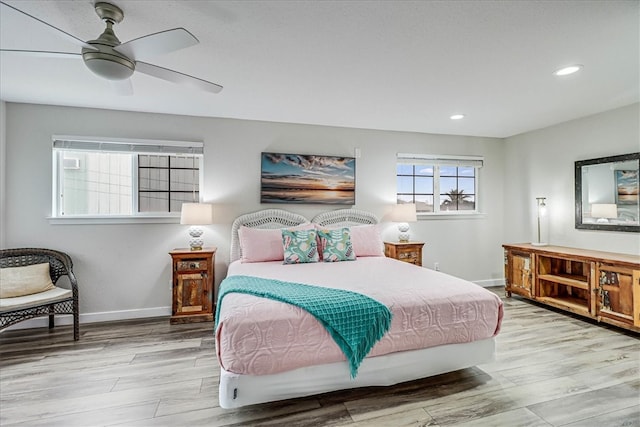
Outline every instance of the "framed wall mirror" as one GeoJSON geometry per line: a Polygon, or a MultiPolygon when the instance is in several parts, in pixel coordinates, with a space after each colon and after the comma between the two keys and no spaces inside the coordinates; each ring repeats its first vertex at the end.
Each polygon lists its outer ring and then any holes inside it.
{"type": "Polygon", "coordinates": [[[640,232],[640,214],[639,175],[640,153],[627,154],[580,161],[575,161],[575,202],[576,206],[575,221],[575,228],[580,229],[617,231],[632,232],[640,232]]]}

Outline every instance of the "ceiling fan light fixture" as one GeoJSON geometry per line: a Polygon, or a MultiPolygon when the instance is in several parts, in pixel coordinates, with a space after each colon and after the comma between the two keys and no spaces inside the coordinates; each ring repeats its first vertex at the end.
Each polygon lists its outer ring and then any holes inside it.
{"type": "Polygon", "coordinates": [[[135,63],[124,58],[111,55],[96,51],[83,52],[83,57],[85,65],[95,74],[103,78],[110,80],[124,80],[131,77],[135,70],[135,63]]]}
{"type": "MultiPolygon", "coordinates": [[[[140,61],[140,57],[149,56],[176,51],[199,43],[198,39],[184,28],[175,28],[150,34],[121,43],[113,30],[113,26],[121,22],[124,18],[124,13],[118,6],[99,0],[94,3],[95,11],[105,24],[105,28],[100,36],[94,40],[85,41],[17,8],[9,5],[0,0],[0,6],[9,8],[56,31],[72,43],[82,47],[81,56],[87,68],[97,76],[113,82],[121,94],[132,94],[130,78],[136,71],[170,82],[194,86],[198,89],[212,93],[218,93],[224,88],[220,85],[177,71],[140,61]]],[[[1,51],[26,53],[34,55],[76,57],[80,56],[76,53],[29,50],[14,50],[0,49],[1,51]]]]}

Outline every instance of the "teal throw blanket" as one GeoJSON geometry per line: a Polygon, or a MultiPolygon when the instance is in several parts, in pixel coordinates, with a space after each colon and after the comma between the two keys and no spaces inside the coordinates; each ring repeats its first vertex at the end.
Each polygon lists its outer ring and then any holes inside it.
{"type": "Polygon", "coordinates": [[[355,378],[359,365],[375,344],[388,330],[391,324],[391,312],[385,305],[365,295],[347,290],[335,289],[249,276],[229,276],[220,284],[215,324],[218,325],[221,304],[225,295],[232,292],[243,293],[276,300],[297,306],[312,314],[327,330],[345,355],[350,365],[351,378],[355,378]]]}

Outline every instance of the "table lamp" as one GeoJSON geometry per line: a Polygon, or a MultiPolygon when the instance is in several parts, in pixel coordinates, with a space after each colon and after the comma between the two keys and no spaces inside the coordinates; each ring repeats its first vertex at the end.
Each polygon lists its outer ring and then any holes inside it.
{"type": "Polygon", "coordinates": [[[409,222],[413,222],[417,221],[416,206],[414,203],[408,204],[395,204],[389,216],[389,220],[398,223],[398,228],[399,232],[398,239],[401,242],[408,242],[410,237],[409,230],[409,222]]]}
{"type": "Polygon", "coordinates": [[[204,203],[182,203],[180,224],[190,225],[189,234],[191,237],[189,241],[190,249],[194,251],[202,250],[203,246],[203,230],[201,225],[213,224],[213,205],[204,203]]]}
{"type": "Polygon", "coordinates": [[[617,208],[617,204],[595,204],[595,203],[591,205],[591,217],[595,219],[597,223],[608,223],[610,219],[615,219],[618,217],[617,208]]]}

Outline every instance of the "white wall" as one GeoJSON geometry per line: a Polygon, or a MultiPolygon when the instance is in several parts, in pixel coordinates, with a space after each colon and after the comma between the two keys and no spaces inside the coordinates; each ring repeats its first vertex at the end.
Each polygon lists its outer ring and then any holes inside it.
{"type": "MultiPolygon", "coordinates": [[[[4,101],[0,101],[0,218],[5,217],[6,203],[5,195],[6,193],[6,147],[6,104],[4,101]]],[[[5,247],[5,220],[0,219],[0,247],[5,247]]]]}
{"type": "MultiPolygon", "coordinates": [[[[71,254],[80,284],[81,321],[169,314],[171,277],[169,249],[185,246],[186,227],[175,224],[51,225],[47,219],[51,212],[51,135],[58,134],[169,140],[204,140],[205,148],[203,201],[215,203],[214,215],[218,223],[205,228],[205,243],[219,247],[216,263],[216,284],[225,276],[228,262],[230,224],[237,215],[269,207],[286,208],[310,218],[327,207],[299,205],[263,205],[259,203],[260,153],[264,151],[351,156],[358,147],[362,153],[356,164],[356,208],[369,210],[382,217],[395,201],[395,156],[397,152],[473,155],[485,156],[485,164],[480,173],[482,196],[480,208],[486,215],[478,218],[422,221],[412,225],[412,239],[426,241],[424,260],[426,267],[438,261],[442,271],[485,284],[497,283],[503,277],[502,256],[504,213],[504,141],[500,139],[436,135],[193,117],[8,103],[6,107],[6,195],[7,207],[1,221],[6,230],[2,247],[20,247],[31,246],[57,248],[71,254]]],[[[395,237],[395,229],[389,224],[384,236],[395,237]]]]}
{"type": "Polygon", "coordinates": [[[640,103],[512,137],[506,139],[505,160],[505,239],[509,242],[527,242],[535,239],[535,197],[547,197],[549,227],[548,236],[550,244],[633,254],[640,254],[640,238],[638,233],[585,230],[575,230],[574,161],[631,153],[640,151],[640,103]]]}

